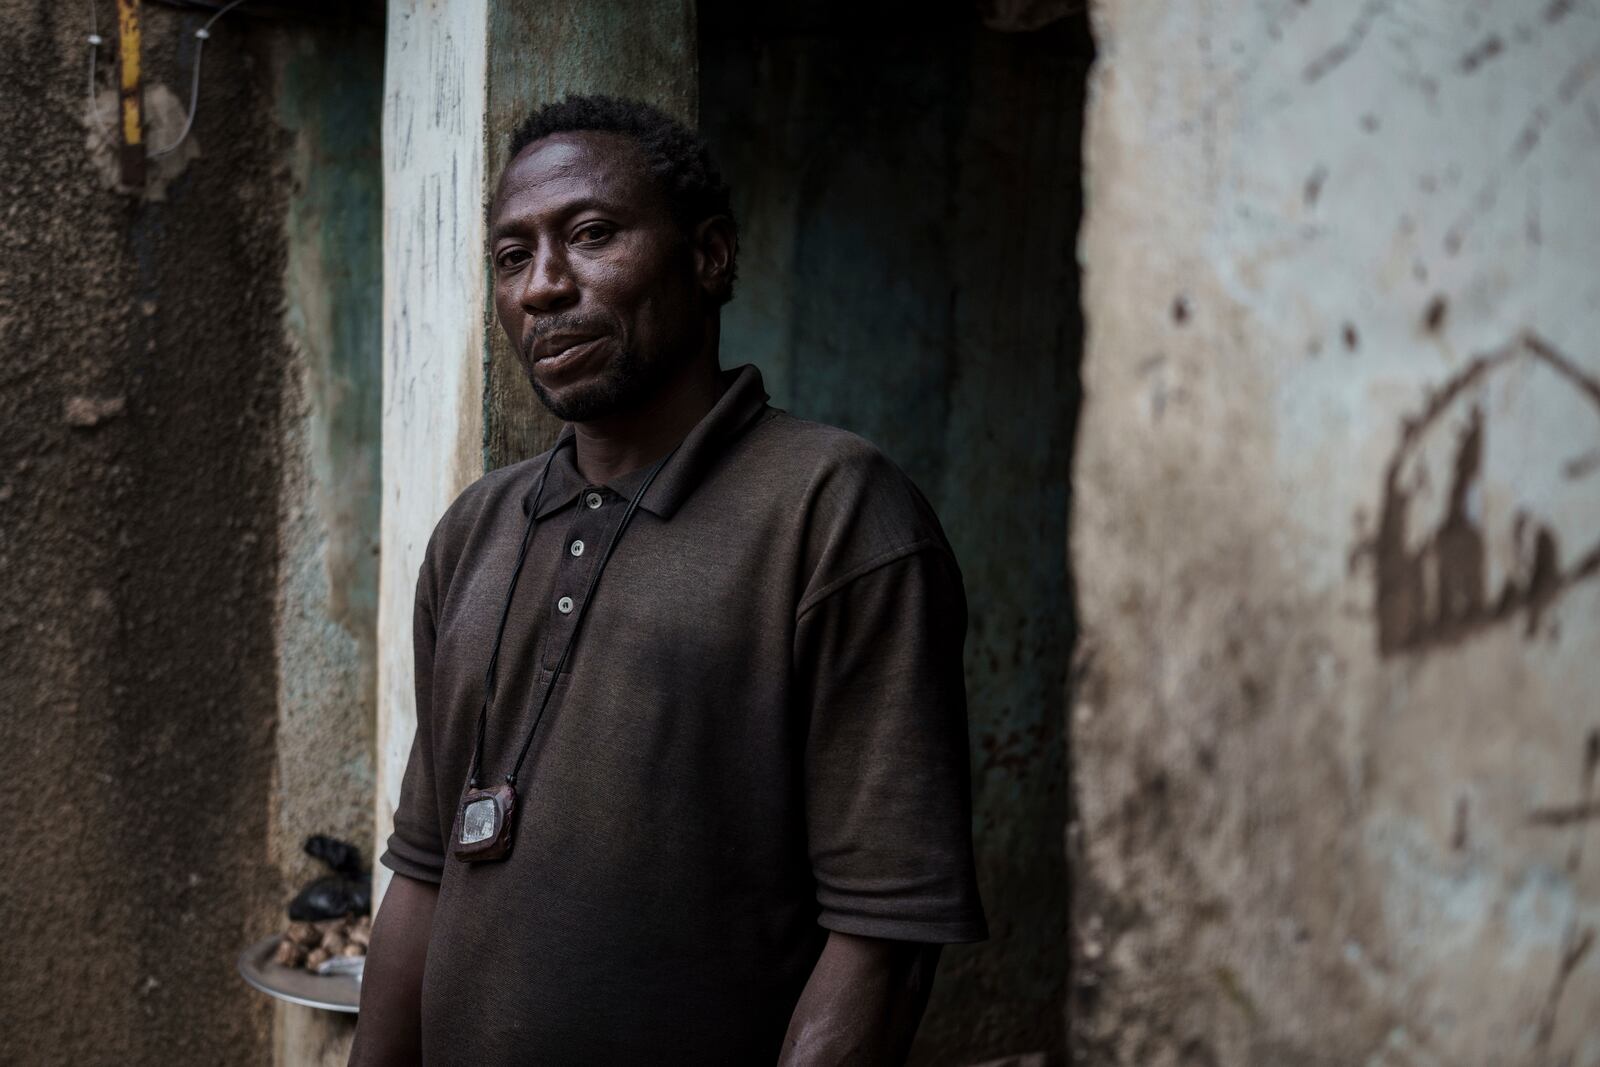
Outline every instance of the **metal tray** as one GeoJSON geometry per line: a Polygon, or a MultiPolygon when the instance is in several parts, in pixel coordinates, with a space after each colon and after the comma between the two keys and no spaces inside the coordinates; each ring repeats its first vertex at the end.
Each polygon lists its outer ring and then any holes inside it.
{"type": "Polygon", "coordinates": [[[275,998],[295,1004],[337,1012],[356,1013],[359,1005],[360,981],[349,975],[319,976],[298,968],[287,968],[272,960],[280,935],[272,935],[257,942],[245,950],[238,958],[237,966],[240,974],[249,985],[275,998]]]}

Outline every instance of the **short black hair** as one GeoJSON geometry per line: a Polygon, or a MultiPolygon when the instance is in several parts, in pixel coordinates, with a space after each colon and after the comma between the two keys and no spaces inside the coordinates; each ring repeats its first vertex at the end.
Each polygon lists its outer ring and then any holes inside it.
{"type": "Polygon", "coordinates": [[[516,128],[510,141],[507,163],[532,143],[554,134],[572,132],[605,132],[621,134],[634,140],[645,153],[649,172],[666,194],[672,215],[687,234],[702,220],[718,215],[727,216],[734,230],[734,250],[724,300],[731,299],[737,256],[737,222],[732,211],[730,189],[714,162],[707,144],[698,133],[656,107],[640,101],[596,94],[574,95],[539,107],[516,128]]]}

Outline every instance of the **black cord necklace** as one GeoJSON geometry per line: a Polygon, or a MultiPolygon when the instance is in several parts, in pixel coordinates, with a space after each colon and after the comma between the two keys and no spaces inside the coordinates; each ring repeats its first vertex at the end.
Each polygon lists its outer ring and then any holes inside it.
{"type": "Polygon", "coordinates": [[[525,562],[550,466],[563,444],[558,444],[547,459],[529,509],[529,515],[507,590],[484,681],[484,696],[478,718],[473,758],[455,826],[452,854],[467,863],[503,859],[512,847],[517,779],[561,674],[571,654],[582,623],[605,568],[656,475],[676,451],[676,447],[652,467],[631,500],[591,576],[568,637],[513,764],[501,784],[482,788],[486,725],[495,692],[498,659],[513,597],[525,562]]]}

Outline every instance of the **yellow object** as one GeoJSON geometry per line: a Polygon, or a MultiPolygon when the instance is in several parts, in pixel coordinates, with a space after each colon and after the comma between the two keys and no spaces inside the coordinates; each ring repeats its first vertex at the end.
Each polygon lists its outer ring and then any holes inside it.
{"type": "Polygon", "coordinates": [[[119,28],[120,62],[120,93],[123,143],[128,146],[140,145],[142,141],[142,94],[140,90],[141,32],[139,0],[117,0],[119,28]]]}

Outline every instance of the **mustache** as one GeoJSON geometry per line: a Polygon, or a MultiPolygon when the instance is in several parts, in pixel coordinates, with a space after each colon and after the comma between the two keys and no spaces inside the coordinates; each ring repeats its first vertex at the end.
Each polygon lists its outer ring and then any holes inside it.
{"type": "Polygon", "coordinates": [[[568,311],[554,314],[534,320],[522,340],[521,348],[524,359],[531,362],[533,346],[540,341],[559,334],[572,334],[600,336],[619,332],[618,325],[608,316],[595,313],[581,313],[568,311]]]}

